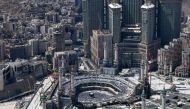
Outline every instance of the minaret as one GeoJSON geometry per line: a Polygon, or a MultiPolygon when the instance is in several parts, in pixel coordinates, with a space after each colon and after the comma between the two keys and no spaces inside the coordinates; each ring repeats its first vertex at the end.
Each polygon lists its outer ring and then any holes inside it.
{"type": "Polygon", "coordinates": [[[73,66],[75,65],[71,66],[71,70],[70,81],[70,96],[73,103],[75,103],[74,99],[75,101],[75,93],[74,80],[75,70],[75,66],[73,66]]]}
{"type": "Polygon", "coordinates": [[[172,62],[171,60],[170,64],[170,68],[169,71],[172,75],[172,68],[173,70],[172,66],[173,68],[172,62]]]}
{"type": "Polygon", "coordinates": [[[167,65],[165,61],[164,64],[164,73],[163,71],[165,77],[167,74],[167,65]]]}
{"type": "Polygon", "coordinates": [[[146,59],[144,63],[144,70],[145,78],[148,78],[148,60],[146,59]]]}
{"type": "Polygon", "coordinates": [[[172,66],[173,68],[172,62],[171,60],[170,64],[169,73],[169,77],[171,84],[173,82],[172,73],[173,73],[172,68],[173,70],[172,66]]]}
{"type": "Polygon", "coordinates": [[[141,61],[141,71],[139,76],[142,83],[143,80],[144,82],[144,74],[145,68],[144,61],[141,61]]]}
{"type": "Polygon", "coordinates": [[[104,44],[104,54],[103,65],[104,67],[108,66],[108,47],[106,41],[104,44]]]}
{"type": "Polygon", "coordinates": [[[157,71],[159,75],[161,72],[161,65],[160,64],[162,63],[158,64],[158,71],[157,71]]]}
{"type": "Polygon", "coordinates": [[[161,92],[161,101],[162,99],[161,104],[161,109],[166,109],[166,93],[165,86],[164,88],[161,92]]]}
{"type": "Polygon", "coordinates": [[[141,104],[141,109],[146,109],[146,97],[145,90],[143,90],[141,96],[142,106],[141,104]]]}
{"type": "Polygon", "coordinates": [[[89,58],[90,52],[89,54],[90,50],[89,52],[89,46],[88,41],[84,41],[84,56],[85,58],[89,58]]]}
{"type": "MultiPolygon", "coordinates": [[[[62,79],[63,75],[65,72],[64,64],[64,60],[62,60],[61,67],[59,69],[59,90],[62,90],[62,79]]],[[[63,59],[63,58],[62,57],[62,59],[63,59]]]]}
{"type": "Polygon", "coordinates": [[[169,76],[170,72],[170,66],[171,65],[167,66],[167,73],[169,76]]]}
{"type": "Polygon", "coordinates": [[[2,73],[0,73],[0,91],[4,90],[5,85],[4,87],[5,82],[4,79],[4,74],[2,73]]]}
{"type": "Polygon", "coordinates": [[[164,64],[162,63],[160,63],[159,68],[159,72],[160,70],[159,74],[164,74],[164,64]]]}
{"type": "Polygon", "coordinates": [[[149,67],[148,62],[148,51],[147,48],[145,54],[144,67],[144,74],[145,76],[144,77],[148,79],[148,65],[149,67]]]}
{"type": "Polygon", "coordinates": [[[172,73],[170,71],[169,76],[170,83],[174,82],[173,81],[172,73]]]}
{"type": "Polygon", "coordinates": [[[62,93],[63,89],[62,90],[63,86],[62,88],[62,82],[63,74],[65,73],[64,60],[63,59],[65,58],[62,57],[62,63],[60,64],[62,64],[60,68],[59,69],[59,80],[58,93],[58,109],[61,109],[62,107],[62,103],[61,98],[63,91],[62,93]]]}
{"type": "MultiPolygon", "coordinates": [[[[146,98],[149,99],[151,95],[151,83],[150,85],[151,81],[149,84],[149,80],[148,67],[148,62],[147,57],[144,58],[146,58],[144,62],[144,67],[145,65],[144,70],[144,81],[143,79],[144,86],[145,90],[144,88],[146,94],[146,98]]],[[[146,53],[147,54],[147,50],[146,53]]],[[[148,55],[146,55],[146,56],[147,56],[148,55]]]]}
{"type": "Polygon", "coordinates": [[[119,58],[118,55],[119,57],[119,52],[118,45],[119,44],[115,43],[114,52],[114,65],[117,69],[119,66],[119,58]]]}
{"type": "Polygon", "coordinates": [[[169,75],[170,71],[170,65],[167,65],[167,61],[165,61],[164,68],[164,73],[165,77],[167,75],[169,75]]]}

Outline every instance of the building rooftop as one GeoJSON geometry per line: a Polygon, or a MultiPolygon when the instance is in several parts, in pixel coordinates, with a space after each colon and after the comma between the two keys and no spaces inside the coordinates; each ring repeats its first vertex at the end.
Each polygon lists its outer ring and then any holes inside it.
{"type": "Polygon", "coordinates": [[[28,60],[20,59],[19,59],[14,62],[10,62],[6,63],[7,65],[20,67],[20,66],[24,65],[29,64],[28,60]]]}
{"type": "Polygon", "coordinates": [[[141,8],[146,9],[150,9],[155,7],[155,5],[151,3],[145,3],[145,4],[141,6],[141,8]]]}
{"type": "Polygon", "coordinates": [[[110,6],[108,7],[113,8],[122,8],[122,6],[117,3],[112,3],[108,5],[110,6]]]}
{"type": "Polygon", "coordinates": [[[97,33],[95,34],[106,35],[111,35],[111,31],[110,33],[109,30],[93,30],[93,32],[97,33]]]}

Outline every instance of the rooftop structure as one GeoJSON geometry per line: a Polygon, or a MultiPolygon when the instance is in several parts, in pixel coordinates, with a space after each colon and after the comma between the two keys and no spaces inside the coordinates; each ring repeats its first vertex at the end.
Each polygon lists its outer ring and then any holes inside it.
{"type": "Polygon", "coordinates": [[[54,53],[53,62],[53,69],[54,71],[58,71],[59,67],[61,67],[62,63],[61,65],[62,61],[62,57],[63,58],[65,63],[64,66],[65,64],[65,69],[67,73],[70,73],[71,69],[71,66],[74,65],[77,72],[78,68],[78,57],[76,52],[72,50],[68,51],[60,52],[56,52],[54,53]]]}

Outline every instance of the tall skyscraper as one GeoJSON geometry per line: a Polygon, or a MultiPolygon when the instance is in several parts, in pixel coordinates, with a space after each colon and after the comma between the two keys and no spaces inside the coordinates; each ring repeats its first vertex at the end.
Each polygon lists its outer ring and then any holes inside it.
{"type": "Polygon", "coordinates": [[[126,25],[133,25],[140,24],[141,22],[141,5],[143,4],[143,0],[123,0],[123,24],[126,25]]]}
{"type": "Polygon", "coordinates": [[[101,30],[103,31],[97,30],[93,30],[93,35],[91,41],[92,41],[91,46],[91,56],[92,62],[94,62],[96,66],[100,67],[100,64],[103,64],[103,60],[104,62],[106,58],[107,63],[105,64],[110,65],[112,65],[113,57],[112,53],[113,55],[112,41],[112,34],[107,30],[101,30]]]}
{"type": "Polygon", "coordinates": [[[152,43],[153,39],[154,39],[155,27],[155,5],[150,2],[145,2],[145,4],[141,6],[142,12],[142,24],[141,24],[142,26],[141,31],[142,29],[141,38],[141,43],[149,44],[152,43]]]}
{"type": "Polygon", "coordinates": [[[84,40],[87,45],[88,45],[85,50],[86,51],[85,54],[86,52],[85,56],[88,57],[90,57],[91,53],[90,50],[90,46],[91,40],[90,36],[92,36],[92,30],[96,30],[101,29],[104,27],[104,22],[105,24],[104,19],[105,15],[104,10],[105,12],[104,5],[104,0],[82,0],[83,16],[83,26],[84,24],[83,31],[83,42],[84,40]]]}
{"type": "Polygon", "coordinates": [[[141,42],[140,44],[141,58],[142,56],[141,61],[142,59],[145,63],[146,62],[148,61],[152,63],[148,63],[149,65],[149,70],[154,68],[155,66],[156,68],[156,61],[153,61],[157,59],[157,48],[159,48],[160,41],[157,38],[155,34],[156,33],[155,26],[155,22],[156,18],[155,20],[156,13],[155,9],[156,9],[154,4],[149,0],[149,1],[147,0],[141,7],[141,13],[142,11],[141,16],[142,16],[141,29],[141,42]]]}
{"type": "Polygon", "coordinates": [[[92,36],[92,30],[95,30],[103,28],[104,20],[104,0],[83,0],[82,3],[83,9],[83,13],[84,29],[84,38],[82,39],[87,40],[89,40],[89,37],[92,36]]]}
{"type": "Polygon", "coordinates": [[[121,37],[121,43],[118,44],[119,50],[119,61],[123,61],[121,62],[119,62],[119,66],[126,67],[138,67],[140,66],[141,54],[139,51],[139,45],[141,37],[141,30],[140,26],[141,22],[141,7],[143,3],[143,0],[123,0],[121,1],[122,5],[122,20],[121,37]]]}
{"type": "Polygon", "coordinates": [[[65,39],[63,33],[62,33],[59,31],[55,31],[54,33],[53,31],[52,44],[55,49],[55,51],[63,51],[65,47],[65,39]]]}
{"type": "Polygon", "coordinates": [[[163,45],[167,44],[171,41],[172,41],[173,38],[178,38],[180,35],[180,18],[181,14],[182,0],[159,0],[158,7],[158,37],[162,38],[161,39],[161,44],[163,45]]]}
{"type": "Polygon", "coordinates": [[[121,9],[121,5],[120,5],[116,3],[112,3],[110,4],[109,5],[109,29],[110,31],[113,35],[113,43],[119,43],[120,41],[121,26],[120,22],[120,18],[121,14],[120,13],[121,9]]]}
{"type": "Polygon", "coordinates": [[[109,27],[109,4],[113,1],[111,0],[104,0],[104,29],[108,29],[109,27]]]}

